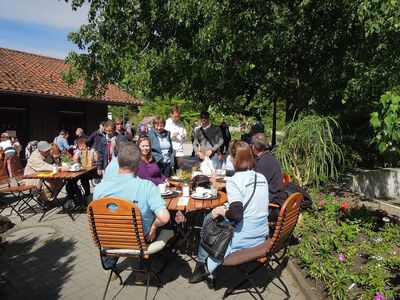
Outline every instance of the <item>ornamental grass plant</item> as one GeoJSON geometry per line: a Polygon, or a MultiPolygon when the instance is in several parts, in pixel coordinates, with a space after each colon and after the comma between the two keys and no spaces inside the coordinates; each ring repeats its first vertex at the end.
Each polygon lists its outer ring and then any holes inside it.
{"type": "Polygon", "coordinates": [[[338,197],[335,193],[329,194],[317,193],[313,192],[313,197],[316,201],[314,207],[303,214],[302,222],[297,225],[296,232],[299,243],[291,248],[291,252],[299,267],[305,270],[308,277],[324,285],[326,293],[333,299],[400,299],[400,218],[388,216],[385,211],[375,210],[359,205],[356,198],[346,198],[338,197]]]}
{"type": "Polygon", "coordinates": [[[343,155],[342,151],[335,141],[335,132],[339,133],[339,125],[333,118],[329,117],[313,115],[307,115],[295,121],[290,122],[283,128],[284,136],[278,146],[273,150],[273,154],[281,163],[282,169],[289,173],[300,186],[314,185],[318,186],[330,179],[337,179],[339,167],[343,164],[343,155]]]}

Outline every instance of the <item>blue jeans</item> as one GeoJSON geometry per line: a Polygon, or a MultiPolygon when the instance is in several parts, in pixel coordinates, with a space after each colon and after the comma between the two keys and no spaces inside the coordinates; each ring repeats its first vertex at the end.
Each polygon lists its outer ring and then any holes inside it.
{"type": "Polygon", "coordinates": [[[214,169],[221,169],[222,167],[223,162],[224,162],[223,160],[219,160],[218,157],[218,155],[214,155],[211,159],[214,169]]]}

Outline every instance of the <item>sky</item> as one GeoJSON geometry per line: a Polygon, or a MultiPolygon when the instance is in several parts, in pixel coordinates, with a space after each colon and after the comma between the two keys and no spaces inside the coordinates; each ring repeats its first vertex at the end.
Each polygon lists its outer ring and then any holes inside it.
{"type": "Polygon", "coordinates": [[[64,59],[70,50],[78,51],[78,48],[71,42],[67,38],[68,33],[74,31],[78,30],[80,26],[87,23],[88,5],[85,5],[76,11],[72,11],[70,1],[67,3],[63,0],[0,0],[0,47],[23,51],[53,57],[64,59]]]}

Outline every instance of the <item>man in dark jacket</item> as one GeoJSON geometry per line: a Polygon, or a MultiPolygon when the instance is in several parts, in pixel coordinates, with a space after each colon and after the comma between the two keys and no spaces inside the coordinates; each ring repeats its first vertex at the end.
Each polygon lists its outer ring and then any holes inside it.
{"type": "Polygon", "coordinates": [[[124,135],[116,133],[116,126],[115,121],[109,120],[104,124],[104,129],[105,135],[100,138],[98,148],[96,149],[98,153],[97,170],[98,175],[101,176],[112,158],[115,144],[120,141],[128,141],[127,137],[124,135]]]}
{"type": "Polygon", "coordinates": [[[231,136],[230,132],[229,127],[224,118],[223,117],[220,126],[221,131],[223,139],[223,145],[221,146],[220,151],[222,154],[228,151],[229,143],[231,140],[231,136]]]}
{"type": "Polygon", "coordinates": [[[104,130],[105,121],[101,121],[99,125],[99,129],[95,130],[89,137],[88,142],[88,146],[96,150],[97,151],[101,138],[104,134],[103,130],[104,130]]]}
{"type": "Polygon", "coordinates": [[[254,170],[264,175],[268,182],[269,196],[270,202],[282,189],[282,173],[280,165],[276,158],[272,155],[268,149],[268,142],[265,133],[258,133],[253,135],[251,140],[252,148],[254,154],[256,158],[256,165],[254,170]]]}

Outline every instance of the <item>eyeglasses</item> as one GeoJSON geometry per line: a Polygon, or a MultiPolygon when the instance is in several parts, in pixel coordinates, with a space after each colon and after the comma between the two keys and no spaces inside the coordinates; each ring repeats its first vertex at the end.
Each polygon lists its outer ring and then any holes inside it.
{"type": "Polygon", "coordinates": [[[123,125],[123,123],[116,123],[116,125],[123,125]]]}

